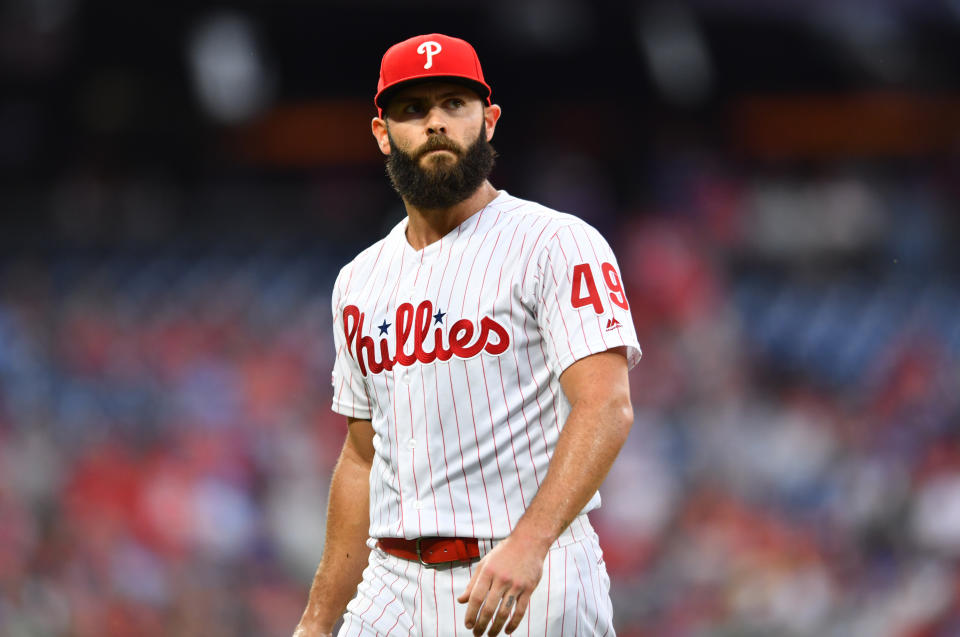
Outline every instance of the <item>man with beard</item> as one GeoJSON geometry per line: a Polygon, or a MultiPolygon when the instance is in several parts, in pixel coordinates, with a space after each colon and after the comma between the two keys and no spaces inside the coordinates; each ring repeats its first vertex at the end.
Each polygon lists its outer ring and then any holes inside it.
{"type": "Polygon", "coordinates": [[[347,436],[331,483],[325,548],[296,637],[327,636],[346,609],[340,636],[498,634],[501,629],[539,635],[613,635],[609,583],[598,541],[585,513],[600,505],[598,490],[633,423],[626,372],[641,356],[614,253],[597,231],[577,218],[498,191],[488,180],[496,155],[489,144],[502,110],[492,102],[475,51],[466,41],[434,33],[395,44],[383,56],[372,131],[408,215],[385,237],[342,268],[333,291],[333,321],[336,347],[333,409],[347,418],[347,436]]]}

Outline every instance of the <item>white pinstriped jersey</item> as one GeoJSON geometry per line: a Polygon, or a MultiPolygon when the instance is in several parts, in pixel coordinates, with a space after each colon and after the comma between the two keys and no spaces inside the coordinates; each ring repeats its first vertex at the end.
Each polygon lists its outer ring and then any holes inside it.
{"type": "MultiPolygon", "coordinates": [[[[438,241],[417,252],[406,240],[407,218],[341,270],[334,287],[332,308],[337,355],[333,375],[333,411],[373,422],[375,455],[370,480],[370,536],[379,537],[464,536],[493,539],[507,537],[539,488],[570,408],[559,383],[560,373],[579,358],[615,347],[626,346],[630,368],[640,359],[640,351],[616,260],[604,237],[580,219],[501,192],[493,201],[438,241]]],[[[599,494],[593,495],[583,512],[599,507],[599,494]]]]}

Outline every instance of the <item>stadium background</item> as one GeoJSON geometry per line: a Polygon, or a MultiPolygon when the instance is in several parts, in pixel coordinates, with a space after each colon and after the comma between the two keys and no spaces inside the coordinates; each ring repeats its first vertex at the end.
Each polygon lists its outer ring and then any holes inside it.
{"type": "Polygon", "coordinates": [[[951,0],[592,2],[585,0],[492,0],[474,5],[427,1],[130,3],[74,0],[9,0],[0,9],[0,630],[3,636],[284,636],[295,626],[321,549],[328,479],[344,433],[342,419],[330,413],[330,289],[339,266],[403,215],[368,131],[379,59],[388,44],[414,34],[441,30],[473,41],[504,113],[494,141],[500,155],[495,185],[585,218],[604,232],[618,253],[645,356],[631,378],[637,422],[602,492],[605,506],[592,516],[605,546],[619,634],[632,637],[735,636],[947,637],[960,634],[960,297],[957,253],[960,181],[960,3],[951,0]]]}

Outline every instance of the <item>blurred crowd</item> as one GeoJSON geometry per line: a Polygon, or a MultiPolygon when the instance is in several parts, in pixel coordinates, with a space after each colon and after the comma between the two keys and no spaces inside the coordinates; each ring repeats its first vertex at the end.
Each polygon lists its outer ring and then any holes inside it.
{"type": "MultiPolygon", "coordinates": [[[[645,198],[618,210],[584,157],[544,165],[522,196],[580,214],[606,232],[619,258],[645,357],[631,375],[636,424],[601,493],[605,504],[593,516],[610,570],[618,633],[627,637],[739,636],[946,637],[960,634],[960,291],[954,255],[959,175],[952,165],[838,166],[814,172],[745,166],[720,156],[690,152],[659,163],[645,198]]],[[[15,637],[283,636],[293,630],[322,550],[327,487],[345,432],[343,419],[330,412],[332,349],[329,295],[340,261],[336,235],[314,245],[176,240],[61,246],[40,255],[14,251],[0,258],[0,635],[15,637]]]]}
{"type": "Polygon", "coordinates": [[[618,258],[645,356],[631,375],[636,424],[601,492],[604,506],[592,514],[610,571],[617,632],[624,637],[955,637],[960,634],[960,319],[960,119],[960,2],[954,0],[842,2],[529,0],[477,3],[404,2],[132,3],[79,0],[11,0],[0,11],[0,637],[283,637],[292,634],[322,551],[328,481],[344,438],[345,421],[330,411],[332,346],[329,298],[336,271],[359,249],[383,235],[402,215],[367,132],[380,52],[399,37],[440,30],[474,42],[505,115],[497,130],[494,185],[586,219],[610,239],[618,258]]]}

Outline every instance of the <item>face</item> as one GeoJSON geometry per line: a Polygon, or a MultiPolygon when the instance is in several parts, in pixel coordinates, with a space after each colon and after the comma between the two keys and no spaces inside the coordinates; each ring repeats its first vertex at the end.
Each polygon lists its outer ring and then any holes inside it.
{"type": "Polygon", "coordinates": [[[485,106],[479,96],[469,89],[455,84],[436,82],[409,87],[395,96],[384,111],[384,119],[373,119],[373,131],[381,149],[387,156],[387,171],[395,188],[407,202],[422,209],[437,209],[449,207],[471,196],[487,178],[493,166],[495,153],[489,143],[500,112],[499,106],[485,106]]]}

